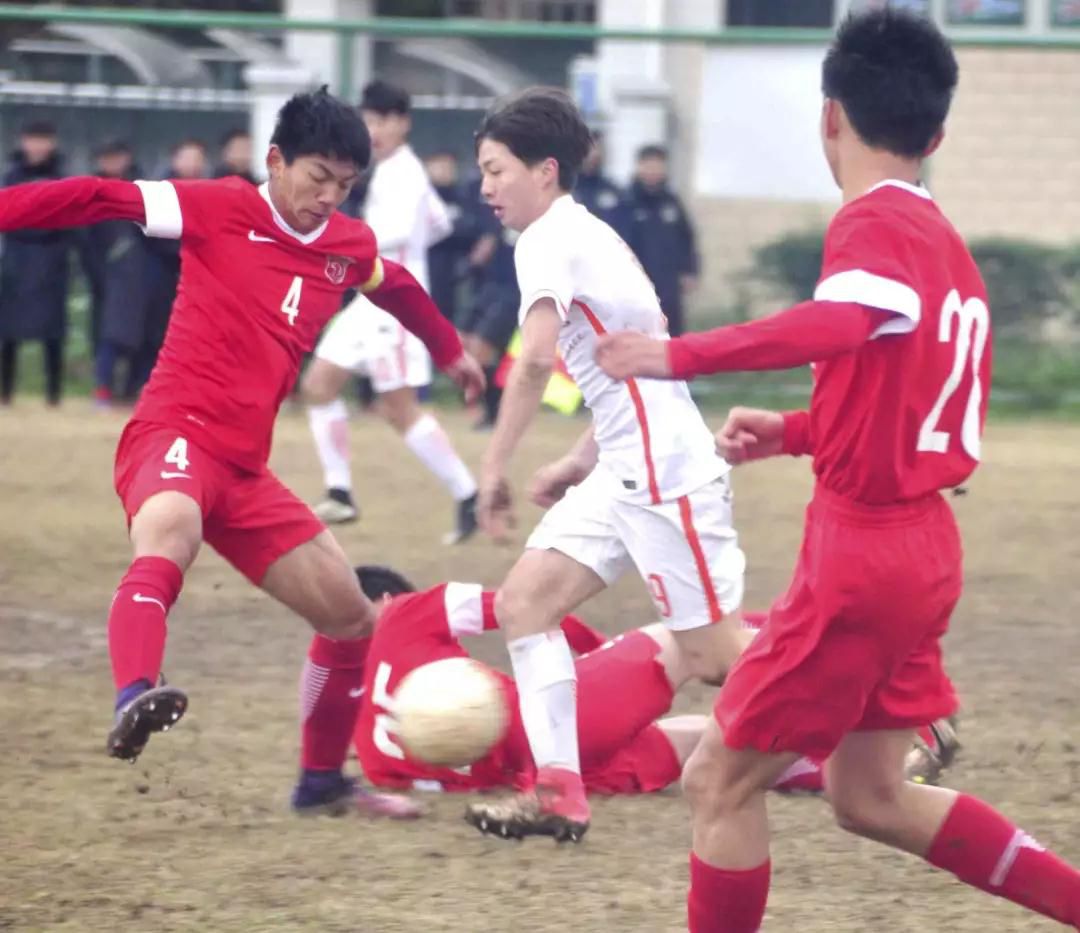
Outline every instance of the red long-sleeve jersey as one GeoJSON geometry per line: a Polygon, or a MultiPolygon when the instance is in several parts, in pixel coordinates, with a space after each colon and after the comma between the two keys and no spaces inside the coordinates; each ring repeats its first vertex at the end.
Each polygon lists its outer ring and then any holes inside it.
{"type": "Polygon", "coordinates": [[[0,190],[0,231],[29,227],[41,229],[84,225],[112,218],[140,222],[149,235],[181,240],[181,276],[167,334],[153,373],[135,411],[134,419],[173,428],[211,453],[240,468],[257,472],[268,460],[276,411],[295,383],[303,354],[311,351],[323,327],[339,309],[345,290],[359,288],[422,339],[439,367],[451,364],[463,351],[457,334],[413,277],[399,265],[380,259],[374,235],[365,223],[338,213],[306,235],[292,228],[273,205],[267,185],[257,188],[240,180],[135,182],[75,177],[0,190]]]}

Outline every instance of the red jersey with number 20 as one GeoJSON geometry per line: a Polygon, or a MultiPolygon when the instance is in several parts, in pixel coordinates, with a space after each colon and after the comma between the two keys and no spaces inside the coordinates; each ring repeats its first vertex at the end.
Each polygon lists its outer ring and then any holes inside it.
{"type": "Polygon", "coordinates": [[[879,505],[907,502],[962,483],[977,466],[990,386],[991,362],[990,318],[985,286],[966,245],[925,189],[897,181],[886,181],[843,207],[835,216],[826,234],[822,272],[813,298],[818,301],[852,302],[891,313],[859,350],[815,364],[810,416],[810,442],[818,481],[829,490],[862,504],[879,505]]]}
{"type": "Polygon", "coordinates": [[[267,463],[277,409],[293,387],[303,355],[311,351],[322,328],[339,309],[345,289],[376,287],[381,273],[374,234],[364,223],[337,212],[312,232],[304,235],[291,228],[272,205],[266,188],[235,180],[138,182],[145,204],[147,234],[181,240],[182,276],[167,335],[151,378],[135,410],[134,419],[167,425],[221,458],[241,468],[256,472],[267,463]]]}

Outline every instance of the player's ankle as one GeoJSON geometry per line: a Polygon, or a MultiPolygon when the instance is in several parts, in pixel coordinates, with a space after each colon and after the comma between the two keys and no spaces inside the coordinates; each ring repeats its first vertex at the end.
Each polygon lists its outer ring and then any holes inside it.
{"type": "Polygon", "coordinates": [[[327,498],[333,501],[349,506],[354,506],[354,502],[352,496],[351,491],[347,489],[338,487],[332,487],[327,490],[327,498]]]}
{"type": "Polygon", "coordinates": [[[117,691],[115,709],[119,710],[125,706],[136,697],[150,689],[152,685],[150,679],[140,678],[128,684],[117,691]]]}

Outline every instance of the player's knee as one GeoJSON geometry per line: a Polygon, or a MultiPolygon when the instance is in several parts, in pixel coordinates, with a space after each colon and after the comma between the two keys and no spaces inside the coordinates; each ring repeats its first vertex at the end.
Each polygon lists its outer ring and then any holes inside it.
{"type": "Polygon", "coordinates": [[[150,498],[139,510],[132,521],[131,538],[136,556],[161,556],[173,561],[183,570],[187,569],[196,557],[202,538],[202,521],[198,506],[195,501],[176,493],[164,493],[150,498]]]}
{"type": "Polygon", "coordinates": [[[899,808],[898,789],[891,784],[881,784],[852,787],[834,784],[830,787],[828,797],[838,826],[846,832],[873,839],[887,839],[895,822],[895,816],[899,808]]]}
{"type": "Polygon", "coordinates": [[[682,790],[696,819],[708,821],[722,818],[741,809],[748,802],[753,790],[746,782],[729,779],[720,760],[715,756],[710,755],[699,747],[691,756],[684,768],[681,781],[682,790]]]}
{"type": "Polygon", "coordinates": [[[502,586],[496,593],[494,603],[495,615],[500,627],[509,639],[533,634],[554,627],[556,620],[550,620],[542,613],[543,601],[527,587],[512,582],[502,586]]]}
{"type": "Polygon", "coordinates": [[[339,393],[339,387],[331,377],[326,367],[320,364],[320,360],[315,360],[305,373],[301,381],[301,394],[306,404],[311,405],[325,405],[335,400],[339,393]]]}

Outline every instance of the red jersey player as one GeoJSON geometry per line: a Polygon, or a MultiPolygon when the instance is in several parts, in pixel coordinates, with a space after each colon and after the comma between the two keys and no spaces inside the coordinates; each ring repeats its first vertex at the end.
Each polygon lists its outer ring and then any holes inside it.
{"type": "MultiPolygon", "coordinates": [[[[355,569],[362,588],[375,605],[379,614],[368,658],[364,694],[354,733],[356,753],[367,777],[378,786],[397,788],[431,785],[450,791],[483,790],[499,787],[531,788],[536,770],[521,719],[514,680],[499,672],[510,722],[506,736],[483,758],[462,769],[440,768],[410,759],[395,739],[391,697],[410,671],[443,658],[470,656],[460,640],[498,627],[494,610],[495,595],[476,584],[446,583],[418,593],[402,575],[386,567],[362,566],[355,569]]],[[[560,625],[573,651],[577,652],[578,720],[582,753],[582,778],[591,793],[639,793],[663,789],[677,779],[686,760],[703,733],[708,717],[691,715],[662,718],[669,711],[675,692],[691,678],[690,666],[671,633],[661,624],[650,625],[610,639],[569,615],[560,625]]],[[[924,780],[934,780],[955,748],[949,743],[947,722],[922,730],[919,743],[909,755],[909,770],[924,780]]],[[[775,790],[814,792],[823,789],[820,764],[802,758],[776,780],[775,790]]],[[[756,628],[765,621],[763,613],[745,613],[746,625],[756,628]]]]}
{"type": "Polygon", "coordinates": [[[436,361],[471,395],[483,385],[479,369],[413,276],[392,262],[380,260],[374,236],[366,225],[336,211],[370,158],[370,140],[358,113],[323,91],[293,96],[279,113],[267,159],[269,181],[258,189],[241,180],[141,182],[80,178],[21,186],[0,191],[0,229],[71,227],[113,218],[138,221],[151,236],[181,238],[182,273],[169,328],[156,368],[116,449],[115,485],[128,518],[135,558],[116,591],[109,613],[109,646],[117,692],[116,717],[106,748],[113,757],[134,761],[153,732],[166,730],[184,714],[188,698],[174,686],[158,685],[169,611],[204,539],[255,584],[305,618],[316,631],[304,672],[302,776],[292,799],[296,809],[344,808],[354,799],[370,811],[410,815],[382,795],[364,795],[342,774],[374,613],[340,547],[313,514],[266,467],[275,415],[324,324],[338,311],[344,291],[357,287],[424,340],[436,361]]]}
{"type": "Polygon", "coordinates": [[[692,932],[747,933],[760,929],[771,874],[764,788],[799,755],[829,756],[825,777],[840,826],[917,855],[978,888],[1080,929],[1080,875],[989,806],[963,793],[904,782],[902,765],[917,724],[954,711],[957,699],[942,666],[940,641],[962,588],[961,545],[955,521],[941,490],[960,484],[978,464],[990,373],[990,323],[984,286],[966,245],[919,183],[922,160],[939,145],[958,70],[951,47],[931,22],[888,7],[846,19],[823,63],[822,145],[845,202],[827,232],[822,273],[813,300],[766,319],[662,343],[640,335],[617,334],[603,340],[596,357],[609,375],[682,379],[708,371],[786,368],[814,361],[814,388],[809,412],[733,411],[721,433],[721,450],[733,463],[779,454],[812,454],[817,481],[794,578],[758,637],[733,668],[718,698],[713,721],[683,774],[693,814],[689,924],[692,932]]]}

